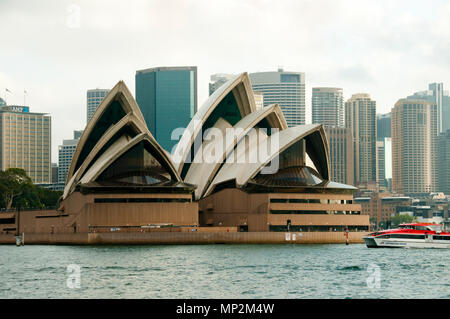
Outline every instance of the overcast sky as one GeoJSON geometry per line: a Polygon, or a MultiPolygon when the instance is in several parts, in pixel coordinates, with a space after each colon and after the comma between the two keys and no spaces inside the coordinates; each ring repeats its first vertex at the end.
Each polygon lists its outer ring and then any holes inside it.
{"type": "Polygon", "coordinates": [[[70,139],[74,129],[83,129],[86,123],[86,90],[93,88],[111,88],[118,80],[124,80],[134,95],[135,70],[151,67],[191,65],[198,66],[198,85],[199,107],[207,97],[209,76],[215,73],[234,73],[276,70],[280,65],[287,71],[300,71],[306,73],[307,122],[310,122],[311,88],[315,86],[343,87],[345,99],[358,92],[369,93],[377,102],[377,113],[387,113],[398,99],[417,91],[426,89],[430,82],[444,82],[444,89],[450,88],[450,1],[334,0],[252,1],[248,0],[132,1],[0,0],[0,96],[4,99],[6,87],[13,93],[6,96],[8,104],[24,104],[24,88],[28,92],[26,103],[34,112],[49,112],[52,117],[52,161],[57,163],[57,148],[63,139],[70,139]]]}

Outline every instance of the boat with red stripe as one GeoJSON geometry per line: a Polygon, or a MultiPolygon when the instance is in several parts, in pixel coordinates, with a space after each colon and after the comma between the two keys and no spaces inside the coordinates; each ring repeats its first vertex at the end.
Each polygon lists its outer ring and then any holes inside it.
{"type": "Polygon", "coordinates": [[[372,233],[367,236],[363,237],[365,243],[368,248],[446,248],[450,248],[450,232],[443,231],[443,227],[441,224],[425,223],[406,223],[400,225],[395,229],[383,230],[372,233]]]}

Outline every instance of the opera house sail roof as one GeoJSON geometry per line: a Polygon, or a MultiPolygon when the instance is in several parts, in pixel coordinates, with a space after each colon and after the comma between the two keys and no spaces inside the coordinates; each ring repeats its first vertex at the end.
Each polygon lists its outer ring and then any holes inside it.
{"type": "Polygon", "coordinates": [[[94,188],[102,186],[107,188],[118,187],[152,187],[154,192],[159,188],[178,187],[192,192],[196,186],[183,183],[170,158],[170,154],[163,150],[148,130],[141,112],[129,90],[121,80],[107,95],[94,114],[83,133],[78,144],[72,160],[64,193],[63,199],[70,195],[77,187],[90,187],[94,188]]]}
{"type": "Polygon", "coordinates": [[[164,151],[149,131],[139,107],[125,84],[121,81],[110,92],[98,108],[81,136],[70,167],[63,198],[68,196],[77,189],[102,188],[147,187],[150,192],[159,189],[179,188],[192,193],[199,200],[225,187],[235,187],[250,191],[284,191],[301,192],[305,190],[352,192],[356,187],[330,182],[329,149],[323,125],[302,125],[289,128],[280,108],[277,103],[256,111],[252,87],[247,72],[235,76],[213,93],[194,116],[182,135],[172,155],[164,151]]]}

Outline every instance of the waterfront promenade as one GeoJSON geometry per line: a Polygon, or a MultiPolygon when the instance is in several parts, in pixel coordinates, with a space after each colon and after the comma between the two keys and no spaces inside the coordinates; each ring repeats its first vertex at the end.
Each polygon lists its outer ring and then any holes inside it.
{"type": "MultiPolygon", "coordinates": [[[[24,239],[25,245],[32,244],[69,244],[86,245],[109,244],[122,244],[126,245],[135,244],[229,244],[346,244],[346,237],[344,232],[243,232],[229,231],[218,232],[196,231],[194,232],[123,232],[101,233],[54,234],[42,234],[36,233],[24,234],[24,239]]],[[[366,232],[349,232],[349,243],[363,243],[362,237],[366,235],[366,232]]],[[[0,236],[0,244],[15,244],[15,236],[11,234],[4,234],[0,236]]]]}

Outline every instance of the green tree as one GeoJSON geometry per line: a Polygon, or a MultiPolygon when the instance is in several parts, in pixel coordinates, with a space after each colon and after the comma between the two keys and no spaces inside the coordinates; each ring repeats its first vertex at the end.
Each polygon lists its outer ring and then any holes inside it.
{"type": "Polygon", "coordinates": [[[0,207],[10,209],[14,207],[18,207],[32,209],[40,209],[48,207],[56,207],[58,200],[62,194],[62,192],[43,188],[33,184],[31,178],[27,176],[26,172],[22,169],[18,168],[10,168],[4,171],[0,171],[0,207]]]}
{"type": "Polygon", "coordinates": [[[38,187],[38,193],[41,204],[42,202],[43,207],[52,207],[57,205],[58,199],[62,196],[63,192],[61,191],[54,191],[49,189],[41,188],[43,187],[38,187]]]}
{"type": "Polygon", "coordinates": [[[396,227],[401,224],[404,223],[409,223],[413,222],[414,218],[413,216],[407,215],[400,215],[400,214],[391,218],[391,222],[392,226],[396,227]]]}
{"type": "Polygon", "coordinates": [[[4,171],[0,171],[0,192],[3,203],[6,209],[10,209],[12,206],[14,200],[26,192],[30,192],[33,187],[31,178],[27,176],[25,170],[18,168],[9,168],[4,171]]]}

